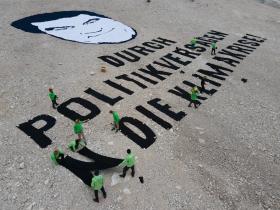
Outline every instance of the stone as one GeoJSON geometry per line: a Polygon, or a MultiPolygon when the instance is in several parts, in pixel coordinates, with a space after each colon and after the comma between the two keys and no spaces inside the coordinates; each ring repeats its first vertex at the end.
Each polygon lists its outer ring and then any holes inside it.
{"type": "Polygon", "coordinates": [[[176,189],[181,190],[182,188],[182,187],[178,185],[177,184],[176,189]]]}
{"type": "Polygon", "coordinates": [[[49,179],[46,179],[44,182],[45,186],[46,185],[49,183],[49,179]]]}
{"type": "Polygon", "coordinates": [[[22,169],[26,166],[25,165],[23,161],[21,164],[20,162],[19,168],[22,169]]]}
{"type": "Polygon", "coordinates": [[[32,210],[36,203],[34,202],[32,203],[28,206],[26,210],[32,210]]]}
{"type": "Polygon", "coordinates": [[[201,138],[200,137],[198,141],[200,142],[198,143],[204,144],[205,142],[205,140],[201,138]]]}
{"type": "Polygon", "coordinates": [[[125,193],[123,194],[131,194],[130,190],[128,188],[124,188],[123,192],[125,193]]]}

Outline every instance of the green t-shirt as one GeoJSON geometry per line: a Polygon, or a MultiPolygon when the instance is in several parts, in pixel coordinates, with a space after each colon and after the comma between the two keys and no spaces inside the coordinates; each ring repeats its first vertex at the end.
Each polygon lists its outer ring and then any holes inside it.
{"type": "Polygon", "coordinates": [[[191,40],[191,44],[194,45],[196,44],[197,40],[198,39],[194,38],[191,40]]]}
{"type": "Polygon", "coordinates": [[[115,123],[119,123],[120,120],[119,115],[117,112],[113,112],[113,118],[115,123]]]}
{"type": "Polygon", "coordinates": [[[104,183],[104,179],[102,175],[97,175],[99,176],[95,176],[92,178],[91,187],[95,190],[99,190],[103,187],[104,183]]]}
{"type": "Polygon", "coordinates": [[[71,151],[76,152],[77,150],[82,148],[86,145],[84,141],[80,140],[78,144],[76,140],[72,140],[68,145],[68,147],[71,151]]]}
{"type": "Polygon", "coordinates": [[[56,99],[57,96],[56,95],[54,92],[50,92],[49,95],[49,96],[52,101],[56,99]]]}
{"type": "Polygon", "coordinates": [[[80,123],[75,123],[74,127],[73,125],[74,132],[75,134],[79,134],[83,132],[83,126],[82,122],[78,122],[80,123]]]}
{"type": "Polygon", "coordinates": [[[197,100],[197,96],[198,96],[196,92],[195,92],[191,94],[191,99],[193,100],[197,100]]]}
{"type": "Polygon", "coordinates": [[[78,146],[77,147],[77,143],[76,140],[74,140],[70,141],[70,143],[68,144],[68,148],[72,151],[75,152],[78,146]]]}
{"type": "Polygon", "coordinates": [[[197,100],[197,97],[199,92],[193,88],[192,87],[191,94],[191,99],[193,100],[197,100]]]}
{"type": "Polygon", "coordinates": [[[211,48],[214,49],[216,49],[217,48],[216,43],[212,42],[211,44],[211,48]]]}
{"type": "Polygon", "coordinates": [[[129,167],[130,167],[134,166],[135,162],[135,156],[132,154],[128,154],[125,158],[123,162],[122,161],[122,165],[129,167]]]}

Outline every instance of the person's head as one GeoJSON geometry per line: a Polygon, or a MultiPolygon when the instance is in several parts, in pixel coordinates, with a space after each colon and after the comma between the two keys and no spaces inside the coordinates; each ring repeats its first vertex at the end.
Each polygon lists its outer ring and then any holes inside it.
{"type": "Polygon", "coordinates": [[[125,42],[132,39],[136,37],[136,31],[130,27],[122,23],[105,16],[97,14],[93,12],[83,11],[63,11],[59,12],[40,14],[24,18],[13,22],[11,25],[15,27],[28,32],[37,33],[43,33],[66,40],[82,43],[92,43],[96,44],[113,43],[120,43],[125,42]]]}
{"type": "Polygon", "coordinates": [[[127,154],[130,154],[131,152],[131,150],[129,149],[127,149],[127,154]]]}
{"type": "Polygon", "coordinates": [[[51,88],[49,88],[49,92],[53,92],[53,89],[51,88]]]}
{"type": "Polygon", "coordinates": [[[75,123],[79,123],[80,121],[81,120],[77,119],[76,118],[75,123]]]}
{"type": "Polygon", "coordinates": [[[59,149],[57,148],[54,149],[54,154],[57,155],[59,154],[59,149]]]}
{"type": "Polygon", "coordinates": [[[111,110],[108,112],[112,114],[114,112],[111,110]]]}
{"type": "Polygon", "coordinates": [[[99,174],[99,170],[95,170],[94,173],[95,176],[98,176],[99,174]]]}

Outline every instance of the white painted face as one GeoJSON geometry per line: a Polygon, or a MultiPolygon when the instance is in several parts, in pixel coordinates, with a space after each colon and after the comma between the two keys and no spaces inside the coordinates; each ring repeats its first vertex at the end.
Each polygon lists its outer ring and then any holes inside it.
{"type": "Polygon", "coordinates": [[[63,18],[55,20],[43,22],[35,22],[30,24],[38,27],[38,29],[50,35],[64,39],[82,43],[96,43],[94,44],[103,43],[118,43],[130,40],[136,35],[136,32],[131,28],[117,21],[107,18],[96,16],[89,15],[85,14],[80,14],[80,15],[72,17],[63,18]]]}

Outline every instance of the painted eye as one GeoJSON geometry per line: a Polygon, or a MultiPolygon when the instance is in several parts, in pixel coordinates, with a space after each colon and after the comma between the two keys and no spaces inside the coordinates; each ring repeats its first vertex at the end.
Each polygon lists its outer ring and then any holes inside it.
{"type": "Polygon", "coordinates": [[[99,20],[101,19],[99,18],[92,18],[94,19],[89,19],[89,20],[83,23],[83,25],[88,24],[94,23],[99,20]]]}
{"type": "Polygon", "coordinates": [[[60,27],[53,27],[45,28],[46,31],[51,31],[56,30],[54,31],[63,30],[67,30],[69,28],[74,28],[74,26],[64,26],[60,27]]]}

